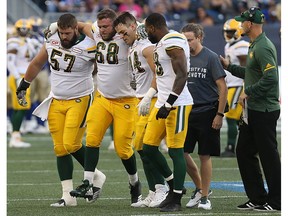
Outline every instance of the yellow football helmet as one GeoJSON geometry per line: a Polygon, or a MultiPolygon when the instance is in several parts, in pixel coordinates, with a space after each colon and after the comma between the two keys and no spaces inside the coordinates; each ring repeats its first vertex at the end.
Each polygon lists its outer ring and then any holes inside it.
{"type": "Polygon", "coordinates": [[[20,19],[16,21],[14,25],[15,28],[17,32],[20,36],[25,36],[29,33],[32,28],[32,26],[29,20],[25,19],[20,19]]]}
{"type": "Polygon", "coordinates": [[[234,19],[229,19],[224,23],[223,30],[223,34],[226,42],[228,43],[232,43],[241,39],[241,35],[243,32],[241,25],[241,22],[239,22],[234,19]]]}
{"type": "Polygon", "coordinates": [[[38,32],[40,31],[40,27],[42,26],[43,21],[40,17],[34,16],[33,16],[29,18],[30,24],[31,22],[33,32],[38,32]]]}

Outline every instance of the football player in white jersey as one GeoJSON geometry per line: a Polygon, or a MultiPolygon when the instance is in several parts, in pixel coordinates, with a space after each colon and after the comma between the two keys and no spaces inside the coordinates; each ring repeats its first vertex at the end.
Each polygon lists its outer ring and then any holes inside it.
{"type": "MultiPolygon", "coordinates": [[[[221,154],[221,157],[235,157],[235,149],[236,141],[238,133],[238,121],[240,120],[240,116],[242,112],[242,106],[238,103],[239,97],[243,90],[243,79],[233,76],[229,71],[225,71],[227,75],[225,79],[227,84],[228,90],[228,96],[229,112],[225,113],[228,128],[227,137],[227,145],[225,149],[221,154]]],[[[224,23],[223,30],[223,35],[225,39],[226,43],[224,50],[225,54],[225,58],[229,59],[229,61],[233,64],[244,66],[246,65],[246,58],[248,51],[249,46],[249,42],[243,40],[241,36],[242,32],[241,27],[241,23],[236,21],[235,19],[229,19],[224,23]]]]}
{"type": "MultiPolygon", "coordinates": [[[[75,197],[70,196],[70,192],[73,188],[72,176],[73,172],[73,166],[72,155],[84,168],[85,147],[82,143],[82,138],[86,128],[86,116],[92,100],[93,86],[92,73],[94,69],[95,57],[95,41],[85,35],[78,32],[77,19],[71,14],[63,14],[58,21],[59,30],[46,41],[40,51],[30,64],[17,90],[18,103],[23,106],[28,105],[25,98],[26,92],[31,84],[42,68],[48,59],[51,71],[51,91],[49,97],[46,99],[35,109],[34,114],[43,119],[47,119],[54,146],[54,151],[57,161],[57,166],[62,188],[62,198],[57,202],[50,205],[54,207],[76,206],[77,202],[75,197]]],[[[96,200],[99,195],[106,178],[104,174],[98,170],[93,171],[93,187],[86,195],[87,202],[92,202],[96,200]]]]}
{"type": "MultiPolygon", "coordinates": [[[[17,87],[25,73],[29,63],[35,55],[34,48],[30,45],[37,42],[37,40],[29,38],[29,34],[32,28],[30,22],[26,19],[19,19],[15,24],[16,36],[8,39],[7,44],[7,67],[9,71],[8,84],[11,92],[15,92],[17,87]]],[[[11,117],[12,131],[11,138],[9,142],[9,147],[24,148],[30,147],[32,145],[29,143],[23,142],[21,138],[20,129],[21,125],[26,113],[31,107],[30,92],[30,88],[27,92],[27,106],[23,107],[18,104],[16,95],[12,93],[11,96],[13,113],[11,117]]]]}
{"type": "Polygon", "coordinates": [[[132,77],[132,72],[129,68],[128,55],[128,46],[116,32],[114,28],[113,23],[117,16],[114,10],[108,9],[104,9],[97,14],[97,21],[93,24],[91,33],[91,25],[87,24],[83,24],[83,32],[92,35],[96,43],[97,82],[97,91],[95,94],[95,98],[87,116],[87,126],[85,168],[83,184],[77,187],[75,190],[71,191],[71,195],[81,197],[85,196],[86,192],[93,184],[93,176],[94,170],[98,163],[100,145],[108,127],[113,121],[113,127],[115,151],[120,158],[128,174],[131,198],[131,204],[136,203],[142,197],[141,190],[141,184],[138,177],[136,163],[136,159],[132,144],[132,139],[134,131],[134,115],[136,107],[136,101],[135,92],[130,85],[132,77]]]}
{"type": "Polygon", "coordinates": [[[163,176],[159,173],[155,167],[143,152],[143,139],[148,119],[149,114],[153,107],[157,99],[156,94],[155,69],[153,58],[153,51],[155,46],[149,41],[147,37],[142,39],[140,37],[137,33],[137,25],[136,18],[128,12],[124,12],[114,21],[114,25],[117,32],[129,47],[129,53],[128,58],[135,77],[136,87],[136,96],[141,104],[145,103],[145,106],[138,105],[144,109],[135,111],[135,135],[133,140],[134,148],[139,154],[143,164],[144,172],[145,173],[149,188],[148,196],[143,200],[132,204],[133,207],[158,207],[162,201],[166,198],[168,188],[165,184],[163,176]],[[153,79],[154,88],[150,87],[153,79]]]}
{"type": "Polygon", "coordinates": [[[192,107],[193,100],[187,86],[187,73],[190,65],[189,58],[189,45],[184,35],[174,31],[170,33],[165,19],[160,13],[152,13],[145,19],[145,29],[151,42],[156,44],[153,55],[154,62],[156,66],[156,78],[158,97],[156,102],[150,114],[143,141],[143,151],[164,177],[168,184],[170,189],[166,198],[159,206],[163,212],[177,211],[181,210],[181,200],[182,196],[185,192],[184,185],[186,170],[183,148],[188,126],[188,117],[192,107]],[[165,158],[158,148],[161,140],[165,137],[169,151],[169,155],[172,159],[174,168],[173,172],[169,167],[165,158]]]}

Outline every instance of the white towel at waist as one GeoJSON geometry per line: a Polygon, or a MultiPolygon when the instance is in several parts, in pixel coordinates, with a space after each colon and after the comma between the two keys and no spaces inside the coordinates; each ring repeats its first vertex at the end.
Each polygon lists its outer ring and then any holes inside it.
{"type": "Polygon", "coordinates": [[[50,106],[51,103],[53,98],[53,94],[50,92],[49,96],[45,99],[44,99],[40,105],[36,107],[32,114],[40,118],[41,118],[42,121],[45,121],[47,119],[50,106]]]}

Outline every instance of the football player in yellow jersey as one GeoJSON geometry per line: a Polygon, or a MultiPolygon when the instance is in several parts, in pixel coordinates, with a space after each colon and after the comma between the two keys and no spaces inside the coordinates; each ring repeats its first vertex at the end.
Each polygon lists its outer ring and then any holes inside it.
{"type": "Polygon", "coordinates": [[[186,169],[183,148],[188,126],[188,117],[192,107],[193,100],[187,86],[187,73],[190,65],[189,58],[189,46],[185,36],[177,32],[169,32],[165,18],[160,14],[156,13],[152,13],[145,19],[145,28],[149,39],[152,43],[156,43],[153,56],[156,67],[156,79],[158,95],[157,100],[150,114],[143,141],[143,149],[144,153],[164,177],[168,184],[170,189],[166,198],[159,206],[163,212],[181,211],[181,199],[184,192],[185,194],[184,184],[186,169]],[[169,150],[169,155],[172,159],[174,168],[173,172],[169,167],[165,158],[158,148],[161,141],[165,136],[169,150]]]}
{"type": "Polygon", "coordinates": [[[157,99],[156,95],[155,68],[153,57],[153,50],[155,46],[147,38],[140,38],[136,30],[142,28],[137,26],[136,18],[128,12],[120,14],[114,22],[115,29],[129,47],[129,54],[128,56],[135,79],[136,85],[136,95],[139,103],[138,108],[135,113],[135,135],[133,140],[134,148],[139,154],[142,161],[145,174],[149,188],[148,196],[143,200],[132,204],[133,207],[158,207],[162,201],[166,198],[168,188],[165,184],[164,178],[143,152],[143,139],[150,111],[151,111],[157,99]],[[150,87],[153,80],[154,88],[150,87]],[[148,92],[149,90],[149,94],[145,94],[148,92]]]}
{"type": "MultiPolygon", "coordinates": [[[[73,175],[73,166],[72,155],[84,168],[85,152],[85,147],[82,143],[82,138],[86,128],[86,116],[92,100],[93,86],[92,73],[94,69],[95,55],[95,44],[94,40],[78,32],[78,27],[76,18],[70,14],[63,14],[58,21],[59,30],[46,41],[38,54],[29,65],[24,77],[21,81],[16,93],[18,98],[18,101],[21,106],[27,106],[26,93],[31,83],[39,73],[48,59],[51,71],[51,91],[49,97],[38,106],[33,113],[43,119],[47,119],[54,146],[54,152],[56,156],[58,173],[61,181],[62,189],[62,198],[57,202],[50,205],[54,207],[77,206],[76,198],[70,196],[70,192],[73,188],[72,173],[73,175]]],[[[93,202],[98,198],[106,178],[104,174],[97,169],[93,173],[93,187],[84,195],[88,202],[93,202]]]]}

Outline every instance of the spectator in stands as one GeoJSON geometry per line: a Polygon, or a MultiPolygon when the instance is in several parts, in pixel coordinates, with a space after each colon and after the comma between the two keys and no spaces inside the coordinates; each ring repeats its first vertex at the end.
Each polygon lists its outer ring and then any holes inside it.
{"type": "Polygon", "coordinates": [[[204,7],[200,7],[197,9],[196,16],[196,22],[200,24],[204,27],[206,26],[210,26],[214,25],[214,21],[212,17],[208,15],[206,9],[205,11],[204,7]]]}
{"type": "Polygon", "coordinates": [[[142,18],[143,10],[139,4],[135,3],[135,1],[133,0],[123,0],[123,3],[119,5],[118,11],[120,12],[124,12],[126,11],[131,13],[137,20],[141,20],[142,18]]]}
{"type": "Polygon", "coordinates": [[[114,10],[117,11],[117,5],[113,2],[115,1],[109,0],[89,0],[88,7],[86,3],[86,9],[87,11],[87,6],[89,11],[86,12],[90,12],[95,14],[102,10],[103,9],[109,8],[114,10]],[[93,2],[90,2],[91,1],[93,2]]]}

